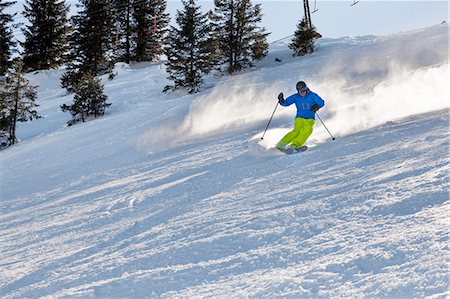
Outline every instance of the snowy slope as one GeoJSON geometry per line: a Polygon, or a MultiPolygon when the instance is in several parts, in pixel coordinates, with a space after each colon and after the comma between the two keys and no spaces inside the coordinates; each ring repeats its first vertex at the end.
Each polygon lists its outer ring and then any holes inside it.
{"type": "Polygon", "coordinates": [[[118,76],[112,81],[105,80],[105,91],[113,104],[106,117],[72,127],[63,126],[69,117],[57,108],[71,100],[58,86],[59,70],[30,74],[30,80],[39,86],[39,112],[45,119],[20,125],[18,133],[21,143],[0,153],[2,163],[0,217],[0,298],[42,297],[80,297],[119,298],[168,297],[182,298],[201,297],[402,297],[448,297],[449,160],[448,25],[442,25],[419,30],[380,37],[366,36],[322,40],[316,53],[306,58],[291,58],[285,42],[271,45],[270,55],[251,72],[231,77],[209,77],[205,91],[192,97],[178,93],[166,95],[160,92],[166,82],[164,70],[157,65],[117,66],[118,76]],[[292,126],[293,108],[279,108],[263,142],[259,138],[276,104],[275,97],[281,91],[289,95],[298,79],[304,79],[328,104],[319,114],[338,139],[332,141],[318,121],[308,151],[300,155],[286,156],[268,149],[292,126]],[[274,62],[274,57],[282,58],[282,64],[274,62]]]}

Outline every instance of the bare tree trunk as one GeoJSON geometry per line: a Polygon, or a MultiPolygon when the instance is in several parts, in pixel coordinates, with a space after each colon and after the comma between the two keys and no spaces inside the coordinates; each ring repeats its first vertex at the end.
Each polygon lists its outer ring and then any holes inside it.
{"type": "Polygon", "coordinates": [[[304,2],[304,11],[306,23],[309,29],[313,28],[312,27],[311,14],[310,16],[309,1],[307,0],[303,0],[304,2]]]}

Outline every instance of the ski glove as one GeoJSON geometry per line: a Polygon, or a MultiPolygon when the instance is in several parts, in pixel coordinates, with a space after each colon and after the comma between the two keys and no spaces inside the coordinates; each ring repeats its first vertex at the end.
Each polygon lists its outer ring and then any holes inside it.
{"type": "Polygon", "coordinates": [[[278,96],[278,102],[282,105],[285,101],[283,93],[280,93],[278,96]]]}
{"type": "Polygon", "coordinates": [[[311,111],[313,112],[317,112],[320,108],[317,104],[315,104],[311,107],[311,111]]]}

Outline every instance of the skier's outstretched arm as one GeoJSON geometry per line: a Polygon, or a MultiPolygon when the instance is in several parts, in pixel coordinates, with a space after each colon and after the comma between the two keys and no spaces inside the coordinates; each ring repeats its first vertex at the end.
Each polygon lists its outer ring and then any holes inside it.
{"type": "Polygon", "coordinates": [[[283,93],[280,93],[278,96],[278,100],[280,104],[280,105],[284,106],[288,106],[292,105],[295,101],[294,95],[289,96],[288,98],[284,99],[284,97],[283,93]]]}

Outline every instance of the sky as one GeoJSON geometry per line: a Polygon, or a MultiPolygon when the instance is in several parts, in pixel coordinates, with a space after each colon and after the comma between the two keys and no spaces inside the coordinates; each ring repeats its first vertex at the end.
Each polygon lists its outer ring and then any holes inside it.
{"type": "MultiPolygon", "coordinates": [[[[444,20],[448,23],[448,1],[368,1],[362,0],[354,6],[350,6],[354,0],[347,1],[310,1],[310,8],[311,12],[315,7],[319,10],[311,16],[313,24],[324,37],[336,37],[362,35],[380,35],[416,29],[438,24],[444,20]]],[[[302,0],[274,1],[257,1],[253,0],[254,4],[261,3],[263,15],[262,25],[272,34],[268,37],[269,43],[293,34],[299,21],[304,16],[302,0]]],[[[172,15],[177,9],[181,9],[181,1],[168,1],[168,10],[172,15]]],[[[213,1],[199,1],[200,5],[206,10],[213,8],[213,1]]]]}
{"type": "MultiPolygon", "coordinates": [[[[392,33],[420,28],[438,24],[444,20],[448,21],[448,1],[367,1],[361,0],[357,5],[349,6],[354,1],[317,1],[314,5],[314,1],[310,1],[310,7],[312,11],[315,5],[318,11],[311,16],[313,24],[324,37],[336,37],[362,35],[372,34],[376,35],[392,33]]],[[[282,38],[294,31],[299,20],[303,15],[302,1],[268,1],[262,2],[265,15],[263,22],[267,25],[267,29],[273,32],[271,40],[282,38]]]]}
{"type": "MultiPolygon", "coordinates": [[[[335,37],[365,35],[381,35],[403,31],[407,31],[439,24],[444,20],[448,23],[449,8],[448,1],[370,1],[362,0],[354,6],[350,6],[354,0],[342,1],[330,1],[310,0],[310,9],[313,10],[315,6],[318,11],[312,15],[312,22],[323,37],[335,37]]],[[[299,21],[303,16],[303,0],[274,1],[262,0],[253,0],[254,4],[261,3],[263,15],[262,25],[272,34],[268,37],[269,43],[293,34],[299,21]]],[[[182,8],[181,1],[169,0],[167,10],[170,14],[173,22],[176,10],[182,8]]],[[[197,1],[205,11],[213,8],[213,0],[197,1]]],[[[19,0],[14,9],[21,12],[24,0],[19,0]]],[[[19,30],[15,30],[18,39],[24,38],[19,30]]],[[[17,22],[24,21],[21,15],[16,15],[17,22]]],[[[68,1],[75,10],[75,0],[68,1]]]]}

